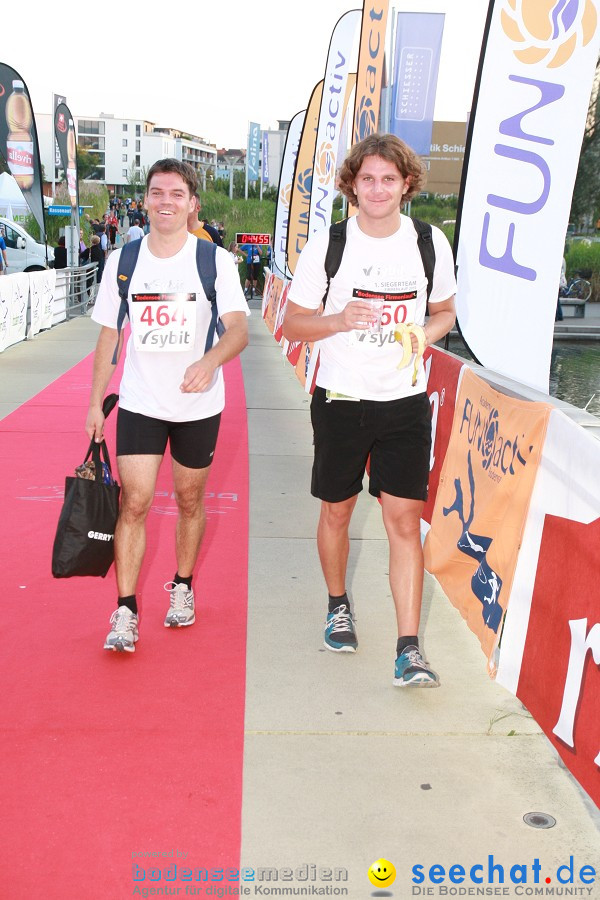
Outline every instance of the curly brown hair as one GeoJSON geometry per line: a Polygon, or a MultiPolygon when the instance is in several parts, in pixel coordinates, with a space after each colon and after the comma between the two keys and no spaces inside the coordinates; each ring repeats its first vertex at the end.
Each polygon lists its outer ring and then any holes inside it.
{"type": "Polygon", "coordinates": [[[422,190],[426,179],[426,169],[419,157],[405,142],[391,134],[380,134],[376,133],[368,136],[353,146],[343,163],[338,174],[337,184],[339,189],[351,204],[357,206],[358,202],[353,186],[357,175],[366,157],[377,156],[394,164],[409,185],[408,189],[403,196],[401,206],[422,190]]]}

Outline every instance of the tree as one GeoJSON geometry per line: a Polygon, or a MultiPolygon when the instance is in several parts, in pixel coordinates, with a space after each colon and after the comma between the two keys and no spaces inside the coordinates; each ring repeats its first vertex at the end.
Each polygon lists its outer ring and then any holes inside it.
{"type": "Polygon", "coordinates": [[[128,170],[127,177],[127,183],[130,188],[133,197],[142,198],[145,192],[149,167],[145,166],[140,168],[136,167],[135,162],[132,162],[128,170]]]}
{"type": "Polygon", "coordinates": [[[100,157],[96,154],[78,146],[77,151],[77,161],[78,177],[80,181],[85,179],[98,180],[103,177],[98,167],[100,163],[100,157]]]}
{"type": "Polygon", "coordinates": [[[571,220],[577,224],[587,221],[594,222],[598,217],[600,210],[600,58],[597,63],[593,86],[591,94],[578,169],[571,207],[571,220]]]}

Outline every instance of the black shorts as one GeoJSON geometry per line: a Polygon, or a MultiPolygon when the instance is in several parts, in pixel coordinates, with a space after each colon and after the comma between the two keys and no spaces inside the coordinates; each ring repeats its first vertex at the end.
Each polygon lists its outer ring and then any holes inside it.
{"type": "Polygon", "coordinates": [[[172,458],[183,466],[193,469],[207,468],[212,462],[219,429],[221,413],[208,418],[186,422],[171,422],[150,417],[119,408],[117,419],[117,456],[134,455],[164,455],[168,440],[172,458]]]}
{"type": "Polygon", "coordinates": [[[260,263],[247,263],[247,280],[257,280],[259,276],[260,272],[260,263]]]}
{"type": "Polygon", "coordinates": [[[311,403],[311,417],[314,434],[315,455],[312,474],[311,493],[316,497],[330,503],[341,502],[361,492],[367,460],[370,454],[370,477],[369,492],[378,498],[381,492],[408,499],[426,500],[429,474],[431,446],[431,410],[428,395],[423,392],[412,397],[389,401],[352,401],[334,400],[327,402],[325,389],[316,386],[311,403]]]}

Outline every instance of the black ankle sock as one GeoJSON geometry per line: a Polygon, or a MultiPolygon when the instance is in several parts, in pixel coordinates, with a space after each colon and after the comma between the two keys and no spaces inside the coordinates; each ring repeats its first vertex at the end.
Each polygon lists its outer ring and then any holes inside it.
{"type": "Polygon", "coordinates": [[[138,611],[136,599],[136,595],[129,595],[131,596],[119,597],[118,600],[118,607],[125,606],[131,610],[136,615],[138,611]]]}
{"type": "Polygon", "coordinates": [[[335,597],[329,594],[328,605],[328,612],[330,613],[342,605],[346,605],[350,611],[350,602],[345,591],[341,596],[335,597]]]}
{"type": "Polygon", "coordinates": [[[397,643],[396,652],[397,657],[401,655],[408,646],[414,646],[419,648],[419,643],[418,636],[402,636],[397,639],[397,643]]]}
{"type": "Polygon", "coordinates": [[[193,575],[186,578],[181,577],[177,572],[172,580],[176,584],[182,584],[186,585],[187,589],[191,590],[192,585],[192,581],[193,575]]]}

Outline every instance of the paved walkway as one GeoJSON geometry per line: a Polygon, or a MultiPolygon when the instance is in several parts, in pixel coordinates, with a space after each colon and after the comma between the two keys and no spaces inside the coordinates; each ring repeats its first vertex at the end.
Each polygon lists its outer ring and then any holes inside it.
{"type": "MultiPolygon", "coordinates": [[[[352,523],[349,586],[355,605],[360,646],[357,655],[326,653],[321,642],[326,596],[314,542],[319,504],[308,495],[312,450],[307,397],[262,321],[254,300],[250,344],[243,356],[250,440],[250,559],[246,727],[241,864],[253,867],[340,867],[348,870],[348,897],[362,898],[371,894],[366,868],[380,856],[393,862],[399,874],[389,894],[379,891],[374,896],[412,896],[411,866],[487,864],[488,855],[508,868],[541,859],[542,875],[550,877],[573,856],[577,867],[598,862],[599,814],[558,760],[547,739],[517,700],[488,678],[478,643],[431,577],[426,578],[421,632],[424,651],[442,677],[440,690],[400,691],[392,686],[395,639],[393,607],[387,580],[387,545],[378,504],[363,491],[352,523]],[[541,831],[524,824],[524,814],[541,811],[557,819],[555,827],[541,831]]],[[[0,354],[0,416],[4,416],[82,358],[95,344],[96,326],[87,318],[77,318],[0,354]]],[[[189,760],[190,781],[200,760],[189,760]]],[[[600,896],[597,885],[587,897],[600,896]]],[[[513,885],[505,896],[516,896],[513,885]]]]}

